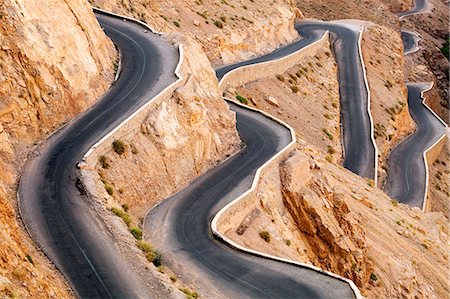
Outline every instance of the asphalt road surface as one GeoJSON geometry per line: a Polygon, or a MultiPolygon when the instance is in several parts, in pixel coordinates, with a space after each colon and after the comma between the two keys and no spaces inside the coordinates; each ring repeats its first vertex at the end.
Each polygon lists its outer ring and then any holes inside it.
{"type": "Polygon", "coordinates": [[[176,79],[173,74],[178,60],[177,50],[164,42],[158,36],[144,32],[143,28],[135,24],[101,15],[96,16],[107,34],[122,52],[122,73],[118,80],[100,101],[88,111],[75,119],[53,136],[39,149],[38,154],[27,163],[21,178],[19,188],[19,205],[22,218],[32,237],[69,280],[77,296],[85,298],[147,298],[151,297],[150,293],[130,267],[120,257],[118,251],[111,238],[105,231],[102,223],[95,214],[76,186],[77,174],[76,165],[91,146],[122,121],[165,87],[176,79]]]}
{"type": "Polygon", "coordinates": [[[408,103],[410,113],[417,125],[417,130],[398,145],[392,152],[388,161],[388,176],[384,188],[391,198],[397,199],[399,202],[413,206],[418,207],[422,209],[424,198],[426,181],[425,164],[423,157],[423,152],[446,133],[446,127],[437,119],[433,113],[422,104],[421,91],[428,87],[430,83],[408,83],[408,103]]]}
{"type": "Polygon", "coordinates": [[[260,114],[231,104],[231,109],[237,112],[237,125],[241,138],[247,146],[239,153],[202,176],[185,189],[166,200],[149,212],[144,221],[144,228],[147,236],[156,248],[162,252],[163,262],[176,272],[184,282],[192,283],[209,297],[214,298],[354,298],[354,294],[348,284],[312,270],[250,255],[232,249],[214,238],[210,226],[212,219],[219,209],[250,188],[256,169],[284,147],[292,140],[287,128],[267,119],[260,114]]]}
{"type": "Polygon", "coordinates": [[[419,44],[420,37],[417,33],[412,31],[402,30],[401,33],[402,40],[404,48],[404,55],[408,55],[416,52],[420,49],[419,44]]]}
{"type": "MultiPolygon", "coordinates": [[[[173,74],[178,58],[176,50],[163,42],[155,35],[146,32],[138,25],[102,15],[97,15],[102,27],[121,51],[123,69],[120,77],[110,90],[95,106],[72,121],[43,144],[25,167],[19,186],[19,204],[22,218],[32,237],[68,279],[77,295],[84,298],[119,298],[152,297],[151,293],[124,260],[120,258],[117,248],[77,186],[77,171],[75,166],[88,148],[171,82],[176,80],[173,74]]],[[[171,248],[170,252],[164,252],[169,264],[171,255],[174,267],[185,268],[187,275],[200,278],[205,289],[211,289],[211,293],[221,296],[271,298],[351,298],[355,295],[347,283],[308,269],[238,253],[213,238],[210,231],[210,221],[218,208],[248,188],[255,170],[290,141],[288,131],[283,127],[264,118],[259,114],[233,107],[237,111],[238,129],[247,146],[242,152],[201,178],[187,189],[162,204],[151,212],[145,223],[148,232],[162,231],[151,238],[157,245],[160,240],[162,248],[171,248]],[[189,200],[175,200],[184,194],[189,200]],[[169,210],[162,209],[173,204],[169,210]],[[156,213],[156,221],[152,216],[156,213]]]]}
{"type": "Polygon", "coordinates": [[[410,10],[406,12],[398,13],[397,16],[401,19],[408,16],[425,12],[426,11],[429,9],[429,4],[427,0],[416,0],[415,2],[415,6],[410,10]]]}
{"type": "Polygon", "coordinates": [[[343,166],[355,173],[363,177],[375,179],[375,149],[371,139],[371,125],[368,113],[367,92],[364,82],[362,66],[359,56],[358,47],[358,30],[359,26],[355,25],[351,29],[343,25],[334,23],[322,22],[316,22],[302,22],[296,25],[296,28],[303,38],[295,42],[266,55],[242,62],[222,67],[216,70],[219,80],[228,72],[238,67],[265,61],[273,60],[287,55],[319,39],[326,30],[331,31],[331,40],[334,50],[339,72],[339,87],[341,106],[341,122],[343,129],[343,137],[344,157],[343,166]]]}

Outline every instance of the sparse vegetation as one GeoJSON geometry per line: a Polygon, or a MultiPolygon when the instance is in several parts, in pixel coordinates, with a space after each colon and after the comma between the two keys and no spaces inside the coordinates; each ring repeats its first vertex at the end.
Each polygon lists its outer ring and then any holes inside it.
{"type": "Polygon", "coordinates": [[[395,207],[399,206],[398,205],[398,201],[396,199],[392,199],[391,202],[391,204],[395,207]]]}
{"type": "Polygon", "coordinates": [[[174,275],[170,276],[170,280],[173,282],[176,282],[177,280],[176,276],[172,276],[174,275]]]}
{"type": "Polygon", "coordinates": [[[291,244],[291,240],[285,240],[285,244],[288,246],[292,245],[291,244]]]}
{"type": "Polygon", "coordinates": [[[112,196],[114,192],[113,186],[109,184],[106,181],[104,184],[105,190],[106,190],[108,194],[112,196]]]}
{"type": "Polygon", "coordinates": [[[179,290],[183,292],[186,296],[187,299],[195,299],[199,297],[198,293],[196,291],[188,289],[189,288],[180,288],[179,290]]]}
{"type": "Polygon", "coordinates": [[[179,22],[178,21],[174,21],[173,23],[176,27],[180,27],[181,26],[179,22]]]}
{"type": "Polygon", "coordinates": [[[330,145],[328,145],[327,150],[328,153],[332,155],[336,153],[335,149],[330,145]]]}
{"type": "Polygon", "coordinates": [[[117,154],[121,155],[125,152],[126,146],[124,142],[120,140],[115,140],[112,145],[114,150],[117,154]]]}
{"type": "Polygon", "coordinates": [[[154,264],[154,266],[158,267],[162,265],[162,258],[161,254],[157,251],[147,242],[140,240],[142,241],[138,241],[137,245],[140,250],[144,253],[148,261],[154,264]]]}
{"type": "Polygon", "coordinates": [[[131,152],[135,155],[137,155],[139,152],[137,148],[137,147],[133,144],[130,145],[131,149],[131,152]]]}
{"type": "Polygon", "coordinates": [[[334,138],[332,134],[325,128],[322,129],[322,130],[327,136],[330,140],[333,140],[334,138]]]}
{"type": "Polygon", "coordinates": [[[385,82],[384,86],[388,88],[389,90],[394,86],[392,82],[389,80],[385,80],[385,82]]]}
{"type": "Polygon", "coordinates": [[[259,235],[264,241],[269,242],[270,242],[271,238],[271,236],[269,232],[265,230],[262,231],[261,232],[260,230],[259,235]]]}
{"type": "Polygon", "coordinates": [[[131,217],[123,210],[119,208],[113,207],[112,206],[111,210],[114,214],[122,219],[128,227],[129,227],[132,221],[131,222],[131,217]]]}
{"type": "Polygon", "coordinates": [[[291,85],[290,87],[292,91],[292,92],[296,93],[300,90],[299,89],[297,85],[291,85]]]}
{"type": "Polygon", "coordinates": [[[29,262],[33,265],[34,265],[34,262],[30,254],[26,254],[26,257],[29,262]]]}
{"type": "Polygon", "coordinates": [[[221,29],[223,28],[223,24],[222,21],[218,20],[215,20],[214,23],[215,26],[221,29]]]}
{"type": "Polygon", "coordinates": [[[376,274],[372,272],[370,276],[370,279],[374,282],[375,282],[379,279],[378,278],[376,274]]]}
{"type": "Polygon", "coordinates": [[[236,98],[242,103],[247,105],[248,103],[248,99],[238,94],[237,96],[236,94],[236,98]]]}
{"type": "Polygon", "coordinates": [[[109,161],[107,157],[103,155],[102,154],[99,158],[99,162],[102,168],[107,169],[110,167],[109,161]]]}
{"type": "Polygon", "coordinates": [[[130,207],[126,204],[122,204],[122,209],[126,212],[128,212],[129,208],[130,207]]]}
{"type": "Polygon", "coordinates": [[[136,238],[134,239],[140,240],[142,239],[143,233],[141,229],[137,227],[134,227],[130,228],[130,230],[131,234],[136,238]]]}
{"type": "Polygon", "coordinates": [[[375,183],[373,179],[368,179],[367,181],[369,186],[373,188],[375,187],[375,183]]]}
{"type": "Polygon", "coordinates": [[[276,77],[279,81],[283,82],[285,80],[283,76],[281,75],[277,75],[276,77]]]}

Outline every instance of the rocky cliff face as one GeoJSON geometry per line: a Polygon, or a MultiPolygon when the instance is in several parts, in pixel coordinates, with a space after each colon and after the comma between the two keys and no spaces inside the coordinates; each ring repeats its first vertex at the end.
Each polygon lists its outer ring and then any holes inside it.
{"type": "Polygon", "coordinates": [[[425,213],[393,201],[382,192],[369,186],[367,181],[344,169],[326,161],[323,154],[311,147],[299,145],[297,149],[264,170],[259,184],[255,193],[251,195],[254,205],[248,204],[249,208],[227,222],[236,224],[224,232],[230,238],[238,243],[256,250],[314,265],[352,279],[366,297],[373,298],[446,298],[450,292],[446,275],[448,267],[448,254],[447,250],[448,232],[447,219],[440,213],[425,213]],[[260,232],[268,232],[270,237],[268,242],[259,236],[260,232]]]}
{"type": "Polygon", "coordinates": [[[277,0],[273,1],[263,0],[256,2],[249,0],[238,1],[232,0],[225,0],[213,2],[198,0],[176,1],[154,1],[150,3],[144,0],[130,1],[94,0],[93,4],[105,9],[135,17],[150,24],[160,31],[169,32],[179,31],[195,38],[214,65],[228,64],[270,51],[297,38],[298,34],[293,26],[296,16],[302,16],[290,0],[277,0]]]}
{"type": "Polygon", "coordinates": [[[3,228],[0,237],[1,272],[0,283],[3,294],[24,297],[50,297],[63,298],[71,295],[62,279],[33,246],[27,235],[18,225],[14,208],[16,204],[14,190],[21,161],[28,151],[29,147],[66,121],[88,107],[106,91],[113,77],[113,62],[116,56],[113,45],[102,32],[88,4],[81,1],[73,1],[51,0],[44,3],[35,0],[19,1],[0,1],[0,170],[0,224],[3,228]]]}
{"type": "Polygon", "coordinates": [[[98,188],[110,203],[127,204],[132,215],[138,218],[144,216],[148,209],[155,204],[178,190],[213,166],[238,150],[240,143],[235,124],[235,117],[221,97],[214,71],[205,55],[198,44],[190,38],[182,38],[185,52],[184,61],[181,68],[182,77],[187,78],[187,82],[176,90],[172,98],[162,102],[149,112],[143,123],[123,139],[127,149],[123,155],[119,155],[111,148],[110,152],[103,156],[96,167],[103,181],[113,186],[113,196],[108,196],[103,185],[98,188]],[[106,161],[109,166],[105,167],[102,161],[106,161]]]}

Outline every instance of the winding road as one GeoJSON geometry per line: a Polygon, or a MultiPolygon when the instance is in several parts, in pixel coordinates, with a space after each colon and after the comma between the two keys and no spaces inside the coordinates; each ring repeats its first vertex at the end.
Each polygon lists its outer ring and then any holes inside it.
{"type": "Polygon", "coordinates": [[[284,147],[292,140],[288,129],[270,120],[258,113],[230,104],[231,108],[236,112],[238,131],[246,146],[242,151],[199,178],[185,189],[166,200],[149,212],[144,221],[145,234],[162,253],[165,263],[186,281],[193,283],[203,292],[214,298],[353,298],[354,294],[347,283],[309,269],[254,256],[234,250],[214,238],[210,226],[211,220],[220,208],[250,188],[256,169],[284,147]]]}
{"type": "MultiPolygon", "coordinates": [[[[148,298],[153,296],[150,290],[123,259],[101,220],[97,216],[79,183],[76,165],[91,146],[169,84],[177,79],[174,74],[179,53],[155,34],[144,33],[144,28],[137,24],[97,13],[97,18],[107,34],[120,50],[122,57],[122,70],[119,79],[99,102],[53,135],[35,151],[23,170],[18,192],[21,216],[31,236],[68,279],[78,297],[89,298],[148,298]]],[[[275,297],[318,298],[354,298],[355,294],[348,283],[313,270],[275,261],[238,253],[212,237],[210,230],[210,219],[226,201],[232,199],[247,188],[256,169],[291,141],[289,131],[284,127],[256,113],[231,105],[236,112],[238,130],[247,145],[244,150],[198,180],[187,189],[164,202],[150,213],[145,222],[146,231],[154,234],[152,240],[159,240],[171,248],[171,252],[163,252],[167,264],[182,258],[182,263],[173,263],[175,267],[186,268],[186,274],[195,280],[194,269],[198,269],[199,283],[220,297],[248,297],[271,298],[275,297]],[[157,222],[150,216],[157,214],[157,222]]]]}
{"type": "Polygon", "coordinates": [[[144,32],[142,27],[133,23],[97,14],[97,18],[107,34],[122,52],[122,72],[118,80],[98,103],[57,132],[38,149],[35,157],[28,162],[23,171],[18,191],[20,214],[31,236],[68,279],[78,297],[89,298],[149,298],[150,292],[131,268],[121,259],[115,244],[83,195],[77,188],[78,175],[76,165],[91,146],[125,119],[129,115],[158,93],[170,83],[176,80],[174,72],[178,59],[178,51],[156,35],[144,32]]]}
{"type": "MultiPolygon", "coordinates": [[[[409,111],[417,126],[417,130],[396,146],[388,158],[388,164],[387,179],[382,189],[391,197],[402,203],[417,207],[424,210],[424,204],[427,194],[427,186],[428,176],[424,152],[431,146],[446,134],[446,126],[424,103],[422,92],[431,88],[431,83],[413,83],[407,82],[408,94],[408,103],[409,111]]],[[[419,50],[418,41],[421,39],[417,33],[410,31],[402,31],[402,36],[405,55],[413,53],[419,50]]],[[[413,10],[399,15],[401,17],[424,12],[428,9],[429,5],[426,0],[418,0],[413,10]]]]}
{"type": "Polygon", "coordinates": [[[417,130],[398,145],[391,154],[388,161],[388,177],[384,188],[391,198],[397,199],[399,202],[418,207],[422,209],[424,201],[424,195],[426,191],[426,173],[425,162],[423,156],[423,152],[432,145],[444,135],[446,131],[445,127],[435,115],[423,104],[422,91],[430,88],[430,83],[407,83],[408,91],[408,104],[410,113],[417,125],[417,130]]]}
{"type": "Polygon", "coordinates": [[[296,24],[296,29],[303,38],[266,55],[220,68],[215,71],[219,80],[228,72],[238,67],[277,59],[292,53],[319,39],[326,30],[330,31],[332,44],[339,73],[339,89],[341,105],[341,121],[343,129],[343,139],[344,157],[343,166],[353,172],[363,177],[373,179],[375,178],[376,161],[375,146],[371,138],[371,124],[368,112],[368,98],[363,75],[363,67],[360,60],[358,45],[359,32],[360,26],[334,22],[306,21],[296,24]]]}
{"type": "Polygon", "coordinates": [[[420,38],[420,36],[415,32],[406,30],[402,30],[401,33],[402,40],[404,49],[404,55],[408,55],[416,52],[420,50],[419,44],[420,38]]]}
{"type": "Polygon", "coordinates": [[[410,10],[405,12],[399,13],[397,15],[399,18],[400,19],[411,15],[423,13],[429,10],[430,8],[430,6],[427,0],[415,0],[415,6],[410,10]]]}

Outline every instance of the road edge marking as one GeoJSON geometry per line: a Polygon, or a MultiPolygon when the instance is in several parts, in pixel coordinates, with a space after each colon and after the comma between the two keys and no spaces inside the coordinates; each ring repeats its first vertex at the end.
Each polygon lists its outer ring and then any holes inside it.
{"type": "MultiPolygon", "coordinates": [[[[180,68],[184,61],[184,51],[183,44],[178,45],[179,56],[179,60],[175,69],[174,73],[178,79],[174,82],[169,85],[156,95],[150,99],[133,113],[129,116],[92,146],[88,150],[83,157],[81,163],[85,162],[94,151],[98,147],[105,141],[120,129],[127,123],[146,108],[156,100],[162,95],[179,84],[183,79],[183,77],[180,72],[180,68]]],[[[152,31],[152,32],[161,36],[163,34],[156,31],[148,25],[140,21],[130,17],[118,15],[118,14],[108,12],[99,8],[93,7],[93,11],[98,11],[104,14],[123,19],[127,19],[132,21],[152,31]]]]}
{"type": "Polygon", "coordinates": [[[365,64],[362,53],[362,46],[361,48],[362,41],[362,37],[364,30],[364,25],[362,25],[359,30],[358,45],[358,50],[360,58],[360,62],[362,67],[364,82],[367,94],[367,111],[371,127],[370,128],[370,137],[374,148],[375,154],[374,152],[375,157],[374,174],[374,183],[377,187],[378,179],[378,148],[374,136],[374,127],[373,118],[371,112],[371,94],[368,82],[367,74],[365,64]]]}
{"type": "Polygon", "coordinates": [[[236,243],[218,231],[217,224],[222,215],[226,210],[251,193],[255,191],[260,180],[262,170],[268,166],[272,162],[293,147],[296,143],[295,130],[283,121],[264,111],[256,108],[247,106],[235,100],[223,97],[224,99],[246,109],[259,113],[265,117],[282,125],[290,130],[292,141],[261,166],[257,170],[254,176],[252,184],[250,188],[235,199],[220,209],[211,222],[211,229],[215,237],[235,249],[242,252],[269,259],[309,269],[342,281],[348,284],[352,290],[356,298],[360,299],[364,298],[353,281],[332,272],[327,271],[312,265],[263,253],[255,250],[244,247],[236,243]]]}
{"type": "MultiPolygon", "coordinates": [[[[425,167],[425,188],[422,207],[421,209],[424,213],[425,211],[428,199],[429,181],[429,169],[428,162],[426,157],[427,153],[443,140],[447,135],[447,133],[444,133],[439,139],[426,149],[423,152],[422,157],[424,161],[425,167]]],[[[434,81],[431,81],[431,82],[428,87],[422,90],[421,91],[421,96],[422,100],[421,103],[443,124],[445,128],[448,128],[447,124],[435,113],[433,109],[426,104],[426,98],[424,95],[424,93],[432,89],[434,85],[434,81]]],[[[410,82],[413,84],[415,83],[410,82]]]]}

